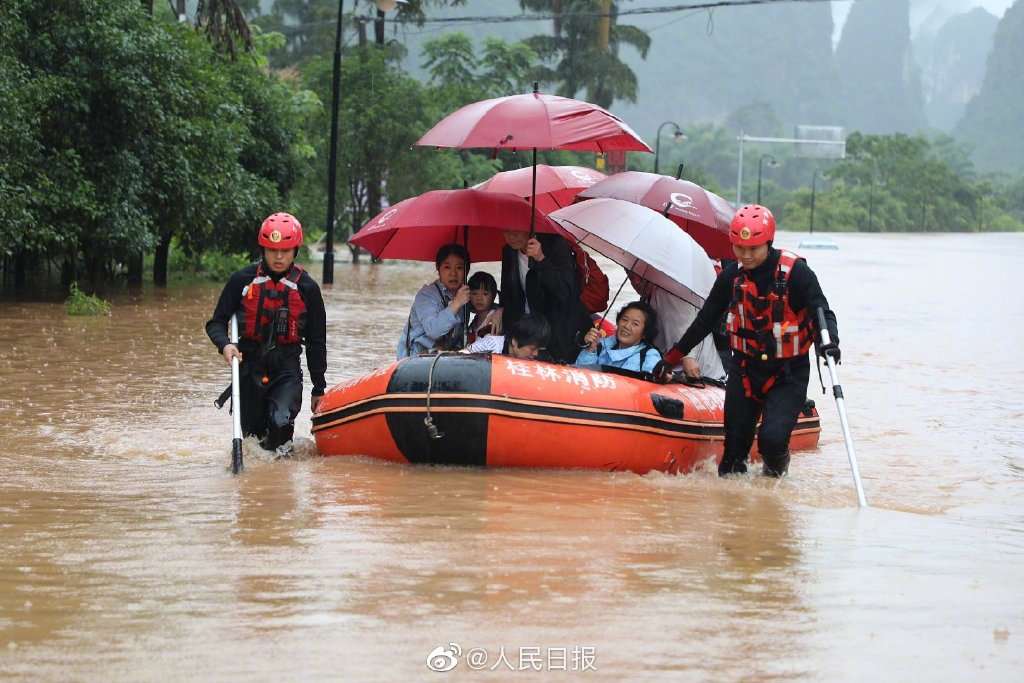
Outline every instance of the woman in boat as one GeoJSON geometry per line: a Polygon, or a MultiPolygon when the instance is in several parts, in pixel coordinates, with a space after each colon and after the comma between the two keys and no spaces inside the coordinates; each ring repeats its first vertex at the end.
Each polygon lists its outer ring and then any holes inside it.
{"type": "Polygon", "coordinates": [[[484,271],[478,271],[469,278],[468,285],[470,289],[470,306],[474,316],[469,328],[468,343],[472,344],[479,337],[483,337],[491,334],[498,335],[502,334],[502,309],[494,303],[498,293],[497,282],[492,275],[484,271]]]}
{"type": "Polygon", "coordinates": [[[578,355],[575,366],[602,365],[641,372],[651,373],[662,358],[660,352],[653,346],[653,340],[658,330],[658,317],[654,309],[648,304],[642,301],[636,301],[628,304],[619,311],[615,335],[604,337],[602,331],[596,327],[589,330],[583,340],[588,344],[578,355]]]}
{"type": "Polygon", "coordinates": [[[416,295],[406,323],[397,345],[397,359],[422,353],[445,350],[457,350],[462,346],[465,309],[470,299],[470,288],[464,283],[470,256],[464,246],[456,244],[449,244],[441,246],[436,254],[435,261],[438,277],[434,282],[424,285],[416,295]]]}
{"type": "MultiPolygon", "coordinates": [[[[632,271],[627,271],[630,282],[641,298],[657,312],[658,324],[652,343],[659,348],[669,348],[680,338],[696,317],[698,308],[687,302],[652,284],[632,271]]],[[[682,370],[689,376],[697,378],[705,377],[721,381],[727,377],[713,335],[708,335],[691,350],[673,370],[682,370]]]]}

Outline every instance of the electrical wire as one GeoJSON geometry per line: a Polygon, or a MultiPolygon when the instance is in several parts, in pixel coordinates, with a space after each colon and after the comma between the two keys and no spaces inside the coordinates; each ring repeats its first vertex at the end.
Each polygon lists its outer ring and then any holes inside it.
{"type": "MultiPolygon", "coordinates": [[[[617,19],[624,16],[660,14],[701,10],[712,11],[717,8],[801,3],[806,4],[822,4],[833,0],[709,0],[704,2],[624,9],[619,10],[612,14],[597,12],[573,12],[506,15],[490,15],[439,17],[425,17],[416,24],[469,24],[474,25],[508,23],[527,21],[548,21],[557,18],[601,18],[610,16],[617,19]]],[[[278,28],[281,33],[294,33],[310,27],[334,25],[333,19],[319,22],[302,23],[278,28]]],[[[367,21],[381,21],[392,24],[408,25],[411,21],[395,17],[368,16],[355,18],[367,21]]]]}

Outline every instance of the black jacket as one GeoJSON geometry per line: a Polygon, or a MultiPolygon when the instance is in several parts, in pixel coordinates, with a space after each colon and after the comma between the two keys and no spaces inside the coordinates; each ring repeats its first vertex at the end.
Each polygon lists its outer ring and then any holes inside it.
{"type": "MultiPolygon", "coordinates": [[[[326,355],[326,315],[322,294],[316,281],[305,270],[296,284],[307,309],[303,340],[306,347],[306,358],[314,395],[322,395],[326,387],[325,373],[327,368],[326,355]]],[[[220,353],[229,342],[228,327],[232,315],[241,310],[242,291],[256,276],[257,265],[253,264],[233,274],[222,291],[212,317],[205,325],[207,334],[220,353]]],[[[276,281],[279,277],[264,268],[276,281]]],[[[244,356],[247,349],[242,349],[244,356]]]]}
{"type": "MultiPolygon", "coordinates": [[[[732,303],[733,283],[740,271],[739,263],[731,262],[719,274],[704,305],[675,347],[685,355],[715,328],[732,303]]],[[[837,345],[839,340],[835,315],[830,309],[816,276],[802,257],[794,265],[789,278],[789,300],[791,308],[797,313],[806,308],[812,322],[817,330],[816,310],[820,307],[825,309],[831,338],[837,345]]],[[[760,295],[765,295],[772,285],[780,254],[779,250],[771,248],[764,263],[749,273],[760,295]]],[[[802,362],[807,362],[805,355],[802,362]]],[[[773,360],[768,363],[779,363],[773,360]]],[[[760,362],[758,358],[752,361],[760,362]]]]}
{"type": "Polygon", "coordinates": [[[503,326],[506,330],[525,314],[525,304],[528,300],[531,313],[543,315],[551,327],[551,338],[547,347],[550,355],[556,361],[573,362],[578,354],[577,335],[590,325],[590,317],[580,301],[575,269],[575,260],[566,241],[558,235],[537,234],[536,237],[541,244],[545,258],[539,263],[530,258],[524,293],[520,280],[518,252],[507,245],[503,250],[500,301],[503,308],[503,326]]]}

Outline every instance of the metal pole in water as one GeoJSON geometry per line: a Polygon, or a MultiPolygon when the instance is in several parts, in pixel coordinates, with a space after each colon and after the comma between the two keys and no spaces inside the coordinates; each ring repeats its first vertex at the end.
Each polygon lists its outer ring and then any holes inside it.
{"type": "MultiPolygon", "coordinates": [[[[848,419],[845,408],[843,392],[839,382],[838,372],[832,357],[825,352],[825,358],[840,419],[848,457],[850,464],[857,493],[859,506],[864,507],[868,506],[863,488],[848,419]]],[[[820,336],[823,348],[829,346],[831,341],[823,309],[819,308],[817,312],[820,336]]]]}
{"type": "MultiPolygon", "coordinates": [[[[231,410],[233,421],[232,459],[232,473],[236,475],[244,468],[242,449],[241,411],[240,393],[239,362],[238,357],[233,357],[231,365],[232,371],[232,403],[231,410]]],[[[237,345],[239,337],[237,313],[230,320],[230,343],[237,345]]]]}

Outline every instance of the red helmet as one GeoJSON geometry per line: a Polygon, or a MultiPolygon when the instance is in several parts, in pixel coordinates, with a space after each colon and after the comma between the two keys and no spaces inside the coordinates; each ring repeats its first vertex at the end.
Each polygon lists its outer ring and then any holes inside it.
{"type": "Polygon", "coordinates": [[[731,223],[729,234],[730,242],[734,245],[750,247],[766,244],[774,239],[776,227],[776,222],[771,211],[762,205],[746,205],[737,211],[731,223]]]}
{"type": "Polygon", "coordinates": [[[277,212],[265,219],[259,231],[258,242],[259,246],[274,249],[287,249],[300,247],[303,243],[303,233],[301,223],[289,213],[277,212]]]}

